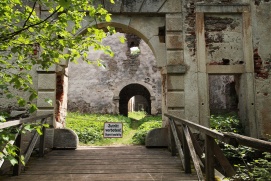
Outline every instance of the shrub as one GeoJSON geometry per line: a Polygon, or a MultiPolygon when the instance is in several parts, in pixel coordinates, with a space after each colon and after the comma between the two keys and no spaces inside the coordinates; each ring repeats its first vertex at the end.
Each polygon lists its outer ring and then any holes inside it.
{"type": "Polygon", "coordinates": [[[144,145],[145,143],[145,138],[148,132],[152,129],[156,128],[160,128],[162,126],[162,122],[161,119],[155,120],[154,119],[156,118],[152,117],[145,118],[144,117],[141,121],[144,123],[139,126],[137,131],[134,135],[132,139],[133,139],[133,143],[136,144],[140,144],[144,145]]]}
{"type": "Polygon", "coordinates": [[[77,135],[78,135],[79,141],[80,142],[84,144],[94,144],[94,143],[103,139],[103,130],[104,122],[122,122],[123,124],[123,133],[129,129],[131,121],[129,118],[122,116],[118,115],[114,115],[90,114],[72,113],[68,113],[66,121],[66,127],[74,130],[77,135]]]}

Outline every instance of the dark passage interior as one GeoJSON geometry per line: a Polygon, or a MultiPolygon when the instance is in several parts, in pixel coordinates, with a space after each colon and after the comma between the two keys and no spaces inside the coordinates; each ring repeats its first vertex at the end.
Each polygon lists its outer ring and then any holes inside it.
{"type": "Polygon", "coordinates": [[[119,98],[120,96],[119,103],[119,114],[121,115],[128,116],[128,103],[131,97],[135,96],[136,95],[140,95],[144,97],[147,100],[148,104],[146,110],[147,114],[151,114],[151,105],[150,94],[148,90],[143,86],[139,84],[130,84],[126,86],[120,91],[119,98]]]}

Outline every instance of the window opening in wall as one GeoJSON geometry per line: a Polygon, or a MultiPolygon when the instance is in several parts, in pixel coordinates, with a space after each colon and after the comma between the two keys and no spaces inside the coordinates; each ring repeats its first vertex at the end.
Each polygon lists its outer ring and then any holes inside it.
{"type": "Polygon", "coordinates": [[[241,94],[239,90],[240,90],[240,83],[239,79],[240,79],[238,75],[209,75],[209,97],[210,115],[211,113],[210,122],[210,127],[219,131],[226,132],[230,132],[243,133],[244,129],[244,124],[240,121],[239,112],[239,107],[243,106],[244,101],[239,102],[239,98],[241,94]]]}
{"type": "Polygon", "coordinates": [[[139,47],[131,47],[130,50],[131,55],[136,55],[140,54],[140,50],[139,47]]]}
{"type": "Polygon", "coordinates": [[[209,99],[210,113],[213,114],[222,114],[233,113],[233,112],[237,113],[238,111],[238,86],[238,76],[232,75],[209,75],[209,99]]]}
{"type": "Polygon", "coordinates": [[[142,39],[137,36],[133,34],[125,34],[125,36],[127,43],[127,47],[128,45],[130,55],[138,55],[140,54],[140,50],[139,45],[141,40],[142,39]]]}

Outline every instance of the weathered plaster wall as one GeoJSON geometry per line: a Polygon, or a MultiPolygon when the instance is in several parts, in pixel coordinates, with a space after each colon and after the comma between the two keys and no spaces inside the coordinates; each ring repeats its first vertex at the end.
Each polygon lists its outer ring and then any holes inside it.
{"type": "Polygon", "coordinates": [[[255,0],[255,2],[252,6],[252,10],[253,42],[254,59],[255,81],[255,91],[256,119],[259,125],[260,132],[259,136],[260,138],[267,137],[266,134],[270,135],[271,131],[271,74],[271,70],[270,72],[271,66],[271,38],[270,34],[271,24],[269,20],[271,19],[271,15],[270,11],[271,7],[271,1],[255,0]]]}
{"type": "Polygon", "coordinates": [[[119,38],[120,36],[124,36],[124,34],[118,33],[107,38],[103,41],[105,45],[110,45],[115,53],[115,57],[110,57],[99,52],[89,51],[89,58],[95,59],[98,58],[102,59],[105,65],[105,69],[96,65],[90,65],[81,61],[77,64],[69,63],[69,80],[68,103],[68,110],[75,111],[97,113],[111,113],[118,114],[118,104],[114,101],[113,98],[120,95],[114,95],[120,91],[123,87],[132,83],[137,83],[147,87],[151,91],[150,94],[155,97],[154,103],[153,105],[157,113],[161,111],[161,83],[160,72],[156,65],[156,61],[151,50],[145,42],[141,39],[139,47],[141,52],[138,56],[130,54],[130,50],[128,48],[127,43],[120,43],[119,38]]]}

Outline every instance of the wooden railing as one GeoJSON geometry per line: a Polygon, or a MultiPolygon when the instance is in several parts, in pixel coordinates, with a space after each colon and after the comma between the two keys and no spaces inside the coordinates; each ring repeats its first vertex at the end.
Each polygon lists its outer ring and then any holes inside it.
{"type": "Polygon", "coordinates": [[[215,175],[215,162],[218,162],[225,172],[225,176],[229,177],[235,175],[235,171],[215,141],[216,140],[235,146],[242,145],[257,149],[262,151],[271,152],[271,142],[261,140],[237,134],[233,133],[221,133],[203,126],[184,119],[173,116],[174,115],[164,114],[169,118],[171,139],[171,146],[172,154],[175,155],[176,147],[179,154],[182,161],[182,164],[186,173],[191,173],[191,165],[190,161],[192,157],[192,159],[194,166],[196,172],[199,180],[214,181],[215,175]],[[195,138],[190,129],[191,128],[198,131],[205,137],[205,147],[205,151],[202,150],[198,142],[195,138]],[[203,174],[204,171],[205,177],[203,174]]]}
{"type": "MultiPolygon", "coordinates": [[[[22,163],[20,162],[19,157],[24,154],[24,160],[26,164],[27,163],[31,155],[39,137],[40,137],[39,150],[39,156],[44,156],[45,144],[45,138],[46,130],[44,126],[42,129],[42,135],[39,135],[36,131],[34,134],[27,147],[27,150],[23,154],[22,151],[22,138],[21,131],[19,131],[23,128],[23,124],[28,123],[32,123],[40,120],[40,124],[44,124],[48,118],[52,118],[54,114],[48,114],[50,115],[39,116],[26,118],[24,119],[10,121],[2,123],[0,123],[0,129],[2,129],[10,127],[18,127],[18,132],[15,136],[15,140],[9,143],[14,144],[20,149],[17,151],[18,159],[18,164],[16,164],[13,168],[13,175],[19,175],[21,171],[22,167],[22,163]]],[[[4,161],[5,160],[0,160],[0,169],[2,165],[4,161]]]]}

